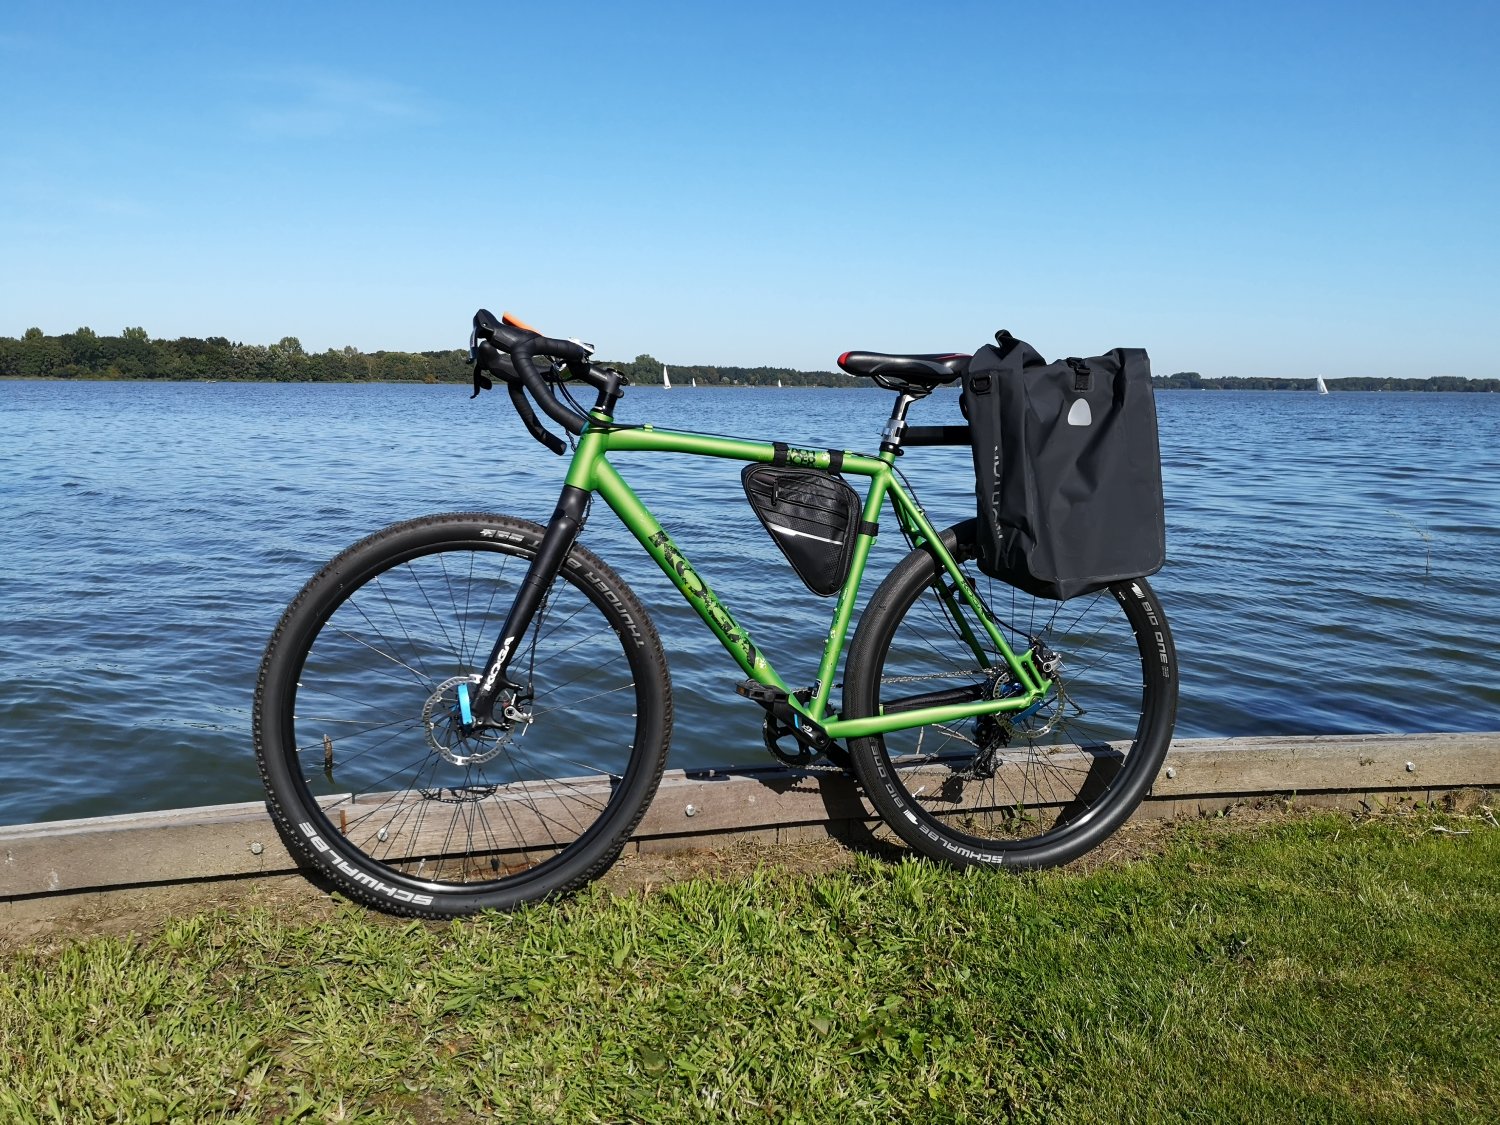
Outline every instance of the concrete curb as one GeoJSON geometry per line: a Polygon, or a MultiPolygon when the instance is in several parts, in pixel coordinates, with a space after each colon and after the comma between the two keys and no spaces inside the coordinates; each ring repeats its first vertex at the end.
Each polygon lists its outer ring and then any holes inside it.
{"type": "MultiPolygon", "coordinates": [[[[1465,788],[1500,789],[1500,732],[1493,733],[1249,738],[1176,741],[1138,818],[1204,815],[1246,799],[1294,795],[1300,802],[1354,808],[1439,800],[1444,794],[1465,788]]],[[[30,904],[29,914],[44,900],[107,892],[291,874],[299,869],[280,841],[262,802],[0,827],[0,918],[14,905],[30,904]]],[[[627,851],[707,850],[751,838],[769,843],[825,836],[856,837],[876,821],[853,780],[831,773],[770,768],[729,771],[669,771],[627,851]]]]}

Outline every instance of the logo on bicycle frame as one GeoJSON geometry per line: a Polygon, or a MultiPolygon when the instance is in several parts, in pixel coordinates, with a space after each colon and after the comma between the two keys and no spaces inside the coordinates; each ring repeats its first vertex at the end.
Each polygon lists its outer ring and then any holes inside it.
{"type": "Polygon", "coordinates": [[[480,690],[487,692],[492,689],[500,674],[501,670],[504,666],[515,641],[515,637],[506,637],[490,670],[480,690]]]}
{"type": "Polygon", "coordinates": [[[651,537],[651,543],[661,549],[666,563],[678,577],[680,587],[694,604],[702,607],[702,611],[712,624],[722,632],[727,642],[743,652],[752,666],[757,665],[760,659],[753,644],[686,559],[664,530],[651,537]]]}

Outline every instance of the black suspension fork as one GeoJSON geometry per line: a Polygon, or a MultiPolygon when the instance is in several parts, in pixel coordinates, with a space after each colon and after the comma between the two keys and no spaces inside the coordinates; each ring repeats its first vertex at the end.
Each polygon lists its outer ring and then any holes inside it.
{"type": "Polygon", "coordinates": [[[520,686],[509,678],[508,669],[547,593],[560,574],[565,559],[584,523],[590,493],[574,486],[565,485],[537,552],[533,558],[504,625],[488,659],[481,681],[471,702],[472,726],[505,726],[505,719],[497,720],[492,712],[502,692],[519,690],[520,686]]]}

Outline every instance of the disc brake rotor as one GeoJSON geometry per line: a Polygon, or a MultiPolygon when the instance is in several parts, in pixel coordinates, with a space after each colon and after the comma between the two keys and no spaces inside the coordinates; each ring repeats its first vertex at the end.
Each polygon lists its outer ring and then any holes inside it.
{"type": "Polygon", "coordinates": [[[426,701],[422,709],[422,717],[428,743],[437,754],[454,765],[463,766],[481,765],[495,758],[511,742],[510,730],[489,727],[473,728],[464,723],[463,716],[468,710],[467,695],[461,699],[460,692],[471,694],[479,681],[479,675],[452,677],[439,685],[426,701]]]}

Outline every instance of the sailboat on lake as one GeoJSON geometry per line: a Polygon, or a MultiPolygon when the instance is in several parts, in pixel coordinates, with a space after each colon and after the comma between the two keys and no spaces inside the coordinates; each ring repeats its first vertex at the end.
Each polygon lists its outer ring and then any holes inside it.
{"type": "Polygon", "coordinates": [[[1324,379],[1321,375],[1316,378],[1316,389],[1318,394],[1325,395],[1329,393],[1329,391],[1324,379]]]}
{"type": "Polygon", "coordinates": [[[662,369],[662,385],[664,389],[671,390],[671,384],[667,367],[663,364],[662,369]]]}

